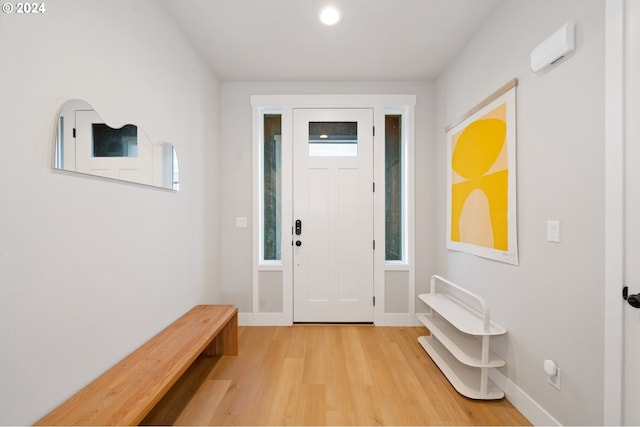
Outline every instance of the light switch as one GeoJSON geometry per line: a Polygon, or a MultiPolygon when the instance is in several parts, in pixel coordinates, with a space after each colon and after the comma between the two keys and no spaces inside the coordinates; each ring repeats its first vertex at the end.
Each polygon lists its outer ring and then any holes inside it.
{"type": "Polygon", "coordinates": [[[556,220],[550,220],[548,221],[547,222],[547,241],[550,242],[554,242],[559,243],[560,241],[560,221],[556,220]]]}
{"type": "Polygon", "coordinates": [[[247,218],[245,217],[236,217],[236,228],[246,228],[247,226],[247,218]]]}

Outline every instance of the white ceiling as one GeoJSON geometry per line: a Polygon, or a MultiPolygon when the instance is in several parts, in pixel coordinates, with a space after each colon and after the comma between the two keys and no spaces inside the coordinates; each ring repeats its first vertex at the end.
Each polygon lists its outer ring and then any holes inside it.
{"type": "Polygon", "coordinates": [[[467,43],[501,0],[161,0],[189,38],[204,56],[220,79],[224,81],[389,81],[432,80],[467,43]],[[342,21],[335,26],[329,27],[320,24],[317,17],[320,9],[327,4],[337,5],[342,13],[342,21]]]}

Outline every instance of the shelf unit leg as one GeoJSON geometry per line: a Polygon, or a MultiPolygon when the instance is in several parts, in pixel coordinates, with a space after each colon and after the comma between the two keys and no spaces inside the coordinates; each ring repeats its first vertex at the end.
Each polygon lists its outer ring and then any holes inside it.
{"type": "MultiPolygon", "coordinates": [[[[488,368],[481,368],[480,389],[480,393],[485,396],[488,392],[488,368]]],[[[486,335],[482,337],[482,362],[486,364],[489,360],[489,337],[490,336],[486,335]]]]}
{"type": "Polygon", "coordinates": [[[481,395],[485,396],[488,392],[488,368],[481,368],[481,374],[480,372],[481,377],[480,390],[481,395]]]}

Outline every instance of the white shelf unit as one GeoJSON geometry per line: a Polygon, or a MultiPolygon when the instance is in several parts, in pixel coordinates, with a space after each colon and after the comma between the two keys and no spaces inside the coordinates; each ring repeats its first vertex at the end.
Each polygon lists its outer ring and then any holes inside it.
{"type": "Polygon", "coordinates": [[[489,306],[483,298],[435,274],[431,279],[430,293],[420,294],[418,298],[428,306],[429,313],[419,316],[420,322],[430,331],[431,335],[419,337],[418,341],[454,387],[460,394],[473,399],[491,400],[504,398],[504,393],[493,384],[488,377],[489,369],[504,366],[506,362],[490,350],[490,337],[505,334],[507,329],[490,320],[489,306]]]}

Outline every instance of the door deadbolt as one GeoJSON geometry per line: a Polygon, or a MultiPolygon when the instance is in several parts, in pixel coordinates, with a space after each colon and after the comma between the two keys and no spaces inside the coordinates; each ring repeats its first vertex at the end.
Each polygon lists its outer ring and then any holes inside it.
{"type": "Polygon", "coordinates": [[[302,232],[302,228],[301,219],[300,221],[299,219],[295,221],[295,234],[299,236],[302,232]]]}

